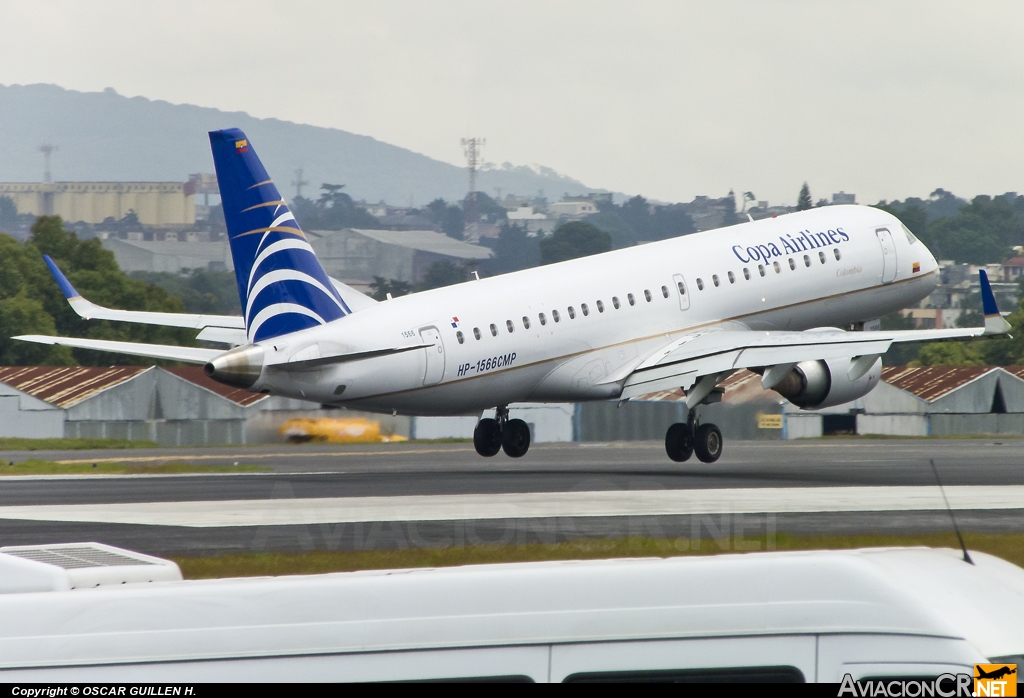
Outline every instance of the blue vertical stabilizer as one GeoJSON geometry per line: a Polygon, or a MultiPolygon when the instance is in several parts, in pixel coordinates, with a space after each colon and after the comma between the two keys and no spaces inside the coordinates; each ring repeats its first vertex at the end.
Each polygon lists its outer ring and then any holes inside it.
{"type": "Polygon", "coordinates": [[[337,320],[351,312],[321,266],[298,224],[256,154],[246,135],[240,129],[227,129],[209,134],[248,338],[252,342],[275,337],[337,320]]]}

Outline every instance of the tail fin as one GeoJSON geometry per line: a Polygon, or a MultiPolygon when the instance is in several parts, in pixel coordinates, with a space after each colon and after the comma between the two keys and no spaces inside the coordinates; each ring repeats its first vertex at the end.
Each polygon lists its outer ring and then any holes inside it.
{"type": "Polygon", "coordinates": [[[243,132],[237,128],[209,133],[248,340],[252,342],[279,336],[336,320],[351,312],[320,264],[303,233],[243,132]]]}

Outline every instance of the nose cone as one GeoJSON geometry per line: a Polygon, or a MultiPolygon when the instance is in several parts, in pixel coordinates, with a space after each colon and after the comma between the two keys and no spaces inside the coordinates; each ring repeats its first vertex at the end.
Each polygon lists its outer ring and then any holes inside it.
{"type": "Polygon", "coordinates": [[[257,345],[248,345],[230,350],[214,358],[204,366],[204,372],[213,379],[221,383],[245,389],[251,388],[259,378],[262,371],[264,359],[264,348],[257,345]]]}

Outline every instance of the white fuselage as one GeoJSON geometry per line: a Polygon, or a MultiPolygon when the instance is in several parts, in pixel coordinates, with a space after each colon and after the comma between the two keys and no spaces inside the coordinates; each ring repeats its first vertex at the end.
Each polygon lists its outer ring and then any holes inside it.
{"type": "Polygon", "coordinates": [[[866,321],[913,304],[929,294],[937,283],[938,265],[923,243],[912,239],[894,216],[868,206],[834,206],[743,224],[418,293],[377,304],[327,325],[262,342],[268,362],[253,390],[369,410],[415,414],[464,414],[521,401],[573,401],[617,398],[623,380],[636,365],[657,348],[696,329],[800,330],[866,321]],[[273,364],[331,355],[424,344],[430,348],[299,371],[274,370],[273,364]]]}

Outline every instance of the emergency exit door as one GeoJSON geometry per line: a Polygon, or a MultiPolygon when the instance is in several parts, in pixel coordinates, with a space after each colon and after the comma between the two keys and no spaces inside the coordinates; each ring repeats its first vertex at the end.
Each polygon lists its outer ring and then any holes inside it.
{"type": "Polygon", "coordinates": [[[436,327],[428,327],[420,330],[420,336],[423,344],[428,345],[424,350],[426,354],[426,364],[423,385],[433,385],[441,381],[444,374],[445,364],[445,354],[441,336],[436,327]]]}

